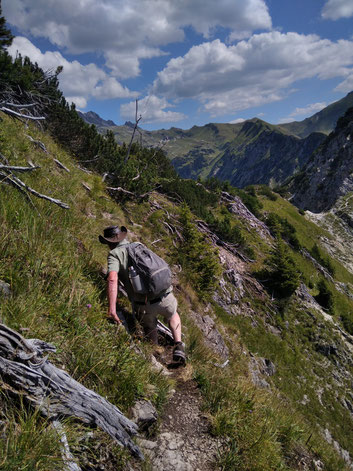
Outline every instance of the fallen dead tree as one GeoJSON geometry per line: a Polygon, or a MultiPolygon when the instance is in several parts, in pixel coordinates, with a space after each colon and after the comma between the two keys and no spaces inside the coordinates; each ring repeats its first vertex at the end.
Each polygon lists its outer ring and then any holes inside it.
{"type": "Polygon", "coordinates": [[[224,241],[213,232],[209,229],[208,225],[203,221],[202,220],[198,220],[196,221],[198,229],[203,233],[211,240],[214,245],[217,245],[223,247],[230,252],[238,257],[242,260],[246,262],[252,261],[247,257],[237,250],[235,246],[232,244],[228,243],[224,241]]]}
{"type": "Polygon", "coordinates": [[[20,172],[26,172],[35,170],[41,167],[37,166],[23,167],[15,166],[11,166],[6,158],[0,153],[0,158],[4,163],[4,165],[0,165],[0,183],[4,183],[14,187],[23,193],[31,201],[28,194],[31,194],[41,199],[44,199],[59,206],[64,209],[69,209],[69,205],[68,205],[60,200],[40,193],[30,187],[12,173],[15,171],[20,172]]]}
{"type": "Polygon", "coordinates": [[[26,339],[17,332],[0,323],[0,381],[1,387],[19,395],[24,396],[27,401],[39,408],[44,415],[54,420],[64,417],[75,417],[80,419],[85,423],[99,427],[106,432],[122,446],[128,448],[132,455],[143,460],[143,456],[138,446],[132,441],[131,436],[137,433],[137,425],[124,416],[118,408],[96,393],[74,380],[69,374],[53,365],[43,353],[56,351],[54,346],[38,339],[26,339]]]}

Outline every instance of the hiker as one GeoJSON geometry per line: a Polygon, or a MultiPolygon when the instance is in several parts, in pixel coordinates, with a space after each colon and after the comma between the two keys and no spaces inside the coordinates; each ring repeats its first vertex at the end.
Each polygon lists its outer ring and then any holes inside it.
{"type": "Polygon", "coordinates": [[[173,361],[184,365],[186,360],[184,345],[181,340],[181,321],[177,309],[177,301],[172,292],[172,286],[159,293],[152,299],[148,299],[146,294],[140,294],[135,292],[129,275],[129,258],[127,248],[130,243],[126,240],[127,234],[127,229],[123,226],[109,226],[103,230],[103,236],[99,234],[99,241],[103,244],[107,244],[110,250],[108,257],[107,290],[108,302],[108,318],[119,324],[122,323],[117,314],[118,286],[118,281],[121,282],[125,289],[132,305],[132,309],[140,323],[142,324],[146,336],[153,344],[158,344],[157,325],[157,316],[160,315],[166,320],[172,333],[175,345],[173,351],[173,361]]]}

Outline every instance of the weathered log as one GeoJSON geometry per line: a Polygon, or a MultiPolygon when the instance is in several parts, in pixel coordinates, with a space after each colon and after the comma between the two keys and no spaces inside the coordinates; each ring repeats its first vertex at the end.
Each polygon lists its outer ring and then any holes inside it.
{"type": "Polygon", "coordinates": [[[47,119],[44,117],[37,117],[20,113],[10,109],[10,108],[3,106],[1,106],[0,108],[0,112],[1,111],[11,116],[13,116],[20,119],[27,119],[37,121],[47,119]]]}
{"type": "Polygon", "coordinates": [[[36,166],[24,167],[20,166],[2,165],[0,163],[0,170],[5,170],[9,171],[24,172],[31,171],[40,168],[40,166],[36,166]]]}
{"type": "Polygon", "coordinates": [[[59,168],[61,168],[67,172],[70,173],[70,170],[63,164],[57,159],[53,158],[55,159],[53,159],[56,164],[57,164],[59,168]]]}
{"type": "Polygon", "coordinates": [[[37,339],[27,340],[18,333],[4,325],[0,323],[0,378],[3,387],[25,397],[28,401],[38,407],[43,414],[53,419],[63,416],[80,418],[83,422],[100,427],[121,445],[128,448],[132,454],[138,458],[143,459],[143,456],[138,446],[133,443],[130,436],[137,433],[137,425],[124,416],[118,408],[93,391],[86,388],[81,384],[73,379],[69,374],[53,365],[43,354],[47,351],[53,351],[55,347],[37,339]]]}
{"type": "Polygon", "coordinates": [[[91,187],[87,184],[85,182],[81,182],[82,186],[89,192],[91,192],[91,187]]]}
{"type": "Polygon", "coordinates": [[[27,104],[17,104],[6,102],[1,102],[0,105],[1,106],[17,108],[28,108],[36,106],[36,104],[35,103],[27,104]]]}
{"type": "Polygon", "coordinates": [[[18,189],[19,186],[23,188],[29,192],[30,193],[39,198],[44,199],[58,205],[59,206],[64,209],[69,209],[69,207],[70,206],[58,199],[52,198],[46,195],[40,193],[30,187],[13,175],[8,175],[2,174],[0,171],[0,176],[4,178],[4,182],[6,182],[18,189]]]}
{"type": "Polygon", "coordinates": [[[49,153],[46,148],[45,144],[38,140],[36,140],[29,135],[26,134],[26,137],[33,143],[38,147],[42,149],[45,153],[49,153]]]}

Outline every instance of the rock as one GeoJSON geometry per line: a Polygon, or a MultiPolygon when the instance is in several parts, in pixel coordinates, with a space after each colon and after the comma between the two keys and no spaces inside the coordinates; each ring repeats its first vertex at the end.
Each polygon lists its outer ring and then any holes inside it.
{"type": "Polygon", "coordinates": [[[139,438],[138,441],[139,446],[145,450],[152,450],[157,446],[157,442],[155,442],[148,440],[143,439],[139,438]]]}
{"type": "Polygon", "coordinates": [[[353,134],[353,110],[349,109],[344,117],[338,120],[335,131],[330,134],[319,149],[315,152],[305,168],[305,172],[300,176],[291,181],[290,190],[293,194],[291,202],[300,208],[309,210],[316,213],[329,210],[341,195],[343,196],[353,189],[352,165],[353,159],[353,147],[351,143],[351,137],[353,134]]]}
{"type": "Polygon", "coordinates": [[[0,281],[0,297],[8,298],[10,297],[12,293],[11,288],[9,284],[1,280],[0,281]]]}
{"type": "Polygon", "coordinates": [[[158,415],[156,410],[150,401],[146,400],[139,400],[133,407],[131,411],[133,420],[138,426],[141,431],[146,431],[157,421],[158,415]]]}
{"type": "Polygon", "coordinates": [[[269,324],[267,324],[267,329],[274,335],[279,336],[277,337],[281,336],[281,330],[276,327],[269,324]]]}
{"type": "Polygon", "coordinates": [[[169,376],[172,374],[171,372],[167,370],[167,368],[162,365],[162,364],[158,362],[154,356],[155,355],[151,355],[150,357],[152,369],[160,373],[165,376],[169,376]]]}
{"type": "Polygon", "coordinates": [[[226,192],[222,192],[222,197],[223,201],[227,202],[229,211],[244,220],[250,228],[255,230],[259,235],[263,239],[267,241],[271,241],[272,237],[268,227],[267,227],[265,223],[261,221],[252,213],[249,210],[238,196],[233,196],[226,192]]]}
{"type": "Polygon", "coordinates": [[[309,402],[310,402],[310,401],[307,395],[305,394],[303,397],[302,401],[300,401],[300,404],[305,405],[309,402]]]}
{"type": "Polygon", "coordinates": [[[323,465],[322,461],[318,460],[314,460],[313,463],[315,471],[323,471],[324,469],[324,463],[323,465]]]}
{"type": "Polygon", "coordinates": [[[334,449],[339,453],[346,463],[350,466],[353,464],[348,451],[342,448],[339,443],[335,440],[333,438],[329,430],[326,428],[323,433],[325,438],[328,443],[333,445],[334,449]]]}
{"type": "Polygon", "coordinates": [[[222,336],[216,327],[215,323],[212,318],[208,315],[202,316],[196,312],[192,311],[191,310],[190,314],[204,335],[206,345],[208,346],[223,359],[227,360],[229,355],[229,351],[224,341],[222,336]]]}
{"type": "Polygon", "coordinates": [[[273,376],[276,372],[276,368],[274,364],[268,359],[262,358],[263,357],[257,358],[251,354],[251,360],[250,358],[249,368],[253,384],[261,388],[270,388],[270,384],[262,376],[273,376]]]}

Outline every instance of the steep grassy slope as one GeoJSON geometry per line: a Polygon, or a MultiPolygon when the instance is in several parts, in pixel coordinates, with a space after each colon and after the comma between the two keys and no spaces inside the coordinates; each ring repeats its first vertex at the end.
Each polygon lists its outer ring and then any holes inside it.
{"type": "MultiPolygon", "coordinates": [[[[231,227],[235,225],[253,249],[255,260],[250,261],[221,247],[216,258],[211,242],[197,231],[192,214],[162,195],[154,192],[149,201],[118,203],[108,197],[101,176],[85,171],[45,134],[33,127],[26,129],[5,117],[1,123],[0,151],[12,165],[26,165],[28,160],[42,167],[20,177],[39,192],[64,201],[71,206],[68,211],[33,196],[28,200],[16,189],[0,183],[0,279],[10,284],[13,295],[8,299],[1,298],[0,315],[2,322],[25,333],[26,337],[42,338],[55,344],[59,352],[50,359],[88,387],[93,388],[128,414],[130,406],[139,398],[149,398],[161,412],[173,387],[172,381],[151,369],[148,345],[135,339],[139,349],[133,348],[128,335],[105,322],[105,284],[100,272],[106,258],[105,248],[98,243],[97,236],[104,226],[114,223],[124,224],[132,231],[131,238],[142,240],[170,262],[175,273],[175,289],[179,302],[188,352],[190,375],[202,391],[205,413],[209,416],[211,433],[224,440],[219,455],[218,468],[225,470],[288,470],[309,469],[324,462],[324,470],[346,470],[344,460],[323,439],[323,433],[330,434],[344,450],[353,451],[348,435],[351,427],[349,385],[352,380],[352,366],[347,345],[350,337],[343,338],[326,313],[315,302],[303,301],[303,290],[282,302],[273,298],[252,275],[261,269],[274,243],[271,238],[263,238],[248,218],[229,211],[229,204],[224,201],[212,211],[220,217],[229,214],[231,227]],[[229,349],[229,365],[219,369],[220,359],[199,327],[206,314],[211,317],[229,349]],[[49,153],[45,153],[30,142],[26,134],[45,143],[49,153]],[[262,369],[264,359],[275,366],[270,373],[262,369]],[[54,157],[70,169],[70,174],[55,164],[54,157]],[[210,262],[216,265],[210,273],[210,262]]],[[[1,419],[7,426],[0,439],[0,462],[5,470],[26,469],[58,470],[61,466],[58,442],[45,421],[22,406],[1,387],[1,419]],[[36,442],[25,440],[30,426],[36,442]]],[[[129,457],[100,431],[96,430],[87,435],[87,428],[72,421],[65,424],[71,448],[83,469],[126,469],[129,457]]],[[[328,233],[310,223],[291,205],[283,199],[258,196],[263,202],[263,215],[274,212],[287,219],[296,228],[299,242],[308,249],[328,233]]],[[[332,320],[341,327],[341,317],[352,313],[353,301],[337,289],[343,282],[349,290],[353,282],[352,275],[333,260],[336,278],[329,284],[336,301],[332,320]]],[[[287,246],[313,295],[317,295],[317,283],[321,276],[312,262],[287,246]]],[[[148,465],[129,462],[134,469],[148,469],[148,465]]]]}
{"type": "Polygon", "coordinates": [[[343,116],[347,109],[353,106],[353,92],[349,92],[347,96],[331,104],[312,116],[302,121],[283,124],[281,127],[294,134],[302,138],[306,137],[313,132],[320,132],[328,135],[335,127],[338,119],[343,116]]]}

